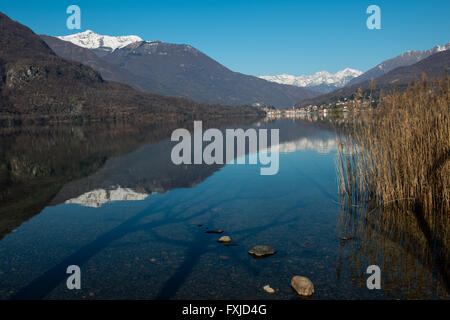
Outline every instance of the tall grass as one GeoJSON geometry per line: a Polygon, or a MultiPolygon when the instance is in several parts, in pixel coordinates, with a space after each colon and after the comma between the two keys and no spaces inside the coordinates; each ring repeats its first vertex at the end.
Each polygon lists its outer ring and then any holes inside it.
{"type": "Polygon", "coordinates": [[[425,77],[419,82],[413,82],[403,93],[397,92],[380,98],[378,106],[361,117],[354,119],[345,125],[338,141],[337,168],[339,191],[354,203],[369,202],[378,207],[389,207],[420,212],[428,215],[432,213],[449,214],[450,204],[450,112],[449,75],[444,78],[428,83],[425,77]]]}
{"type": "Polygon", "coordinates": [[[351,247],[348,261],[355,269],[351,271],[358,275],[368,263],[378,264],[384,271],[384,289],[390,291],[408,292],[405,297],[415,299],[431,295],[448,298],[450,291],[450,210],[449,202],[450,176],[450,116],[449,75],[429,83],[424,76],[421,82],[414,82],[404,91],[381,97],[377,107],[351,119],[343,125],[338,133],[338,150],[336,160],[337,179],[342,207],[342,213],[338,222],[338,229],[343,236],[356,238],[361,241],[346,243],[351,247]]]}

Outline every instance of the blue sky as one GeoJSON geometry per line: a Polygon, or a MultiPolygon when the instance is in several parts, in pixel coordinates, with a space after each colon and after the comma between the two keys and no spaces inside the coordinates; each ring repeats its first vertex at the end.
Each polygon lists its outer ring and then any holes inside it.
{"type": "Polygon", "coordinates": [[[270,0],[246,1],[229,0],[225,1],[182,1],[178,0],[150,1],[110,1],[100,0],[44,1],[4,0],[0,4],[0,11],[26,25],[38,34],[65,35],[76,32],[66,29],[66,8],[73,3],[80,6],[82,14],[81,31],[89,29],[101,34],[118,35],[136,34],[146,40],[160,40],[165,42],[190,44],[234,71],[255,75],[269,75],[285,73],[297,75],[308,74],[323,70],[334,72],[349,67],[365,71],[382,61],[409,50],[421,50],[450,42],[450,1],[440,0],[355,1],[349,0],[274,1],[270,0]],[[381,8],[381,30],[369,30],[366,26],[366,8],[373,3],[381,8]]]}

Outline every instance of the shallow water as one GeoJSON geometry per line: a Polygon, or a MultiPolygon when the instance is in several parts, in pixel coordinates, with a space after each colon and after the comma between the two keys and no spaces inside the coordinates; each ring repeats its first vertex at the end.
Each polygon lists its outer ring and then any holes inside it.
{"type": "MultiPolygon", "coordinates": [[[[68,164],[54,160],[51,164],[39,166],[41,175],[33,175],[33,186],[26,187],[21,203],[44,191],[38,184],[58,186],[46,199],[28,200],[44,205],[21,207],[11,200],[8,209],[29,213],[13,232],[7,233],[0,241],[0,298],[5,299],[257,299],[297,299],[290,287],[290,279],[295,275],[307,276],[314,282],[315,290],[314,299],[349,299],[448,298],[448,280],[438,267],[406,249],[405,244],[391,241],[381,228],[369,236],[343,234],[342,211],[337,194],[335,166],[336,146],[334,132],[328,124],[281,119],[276,121],[255,123],[254,128],[280,128],[280,157],[278,175],[261,176],[259,165],[172,165],[170,161],[171,142],[166,138],[153,139],[128,131],[124,134],[140,144],[134,145],[120,139],[100,139],[91,133],[72,129],[69,137],[62,133],[42,137],[58,150],[70,147],[80,149],[68,164]],[[382,265],[382,290],[367,290],[365,269],[372,264],[382,265]],[[66,268],[70,265],[81,266],[81,290],[68,290],[66,286],[66,268]],[[386,257],[374,254],[372,250],[381,251],[388,245],[402,262],[397,270],[385,266],[386,257]],[[246,252],[258,244],[271,246],[278,252],[274,255],[263,259],[255,259],[246,252]],[[222,229],[233,241],[231,246],[216,242],[221,235],[204,232],[213,229],[222,229]],[[273,295],[266,294],[262,288],[268,284],[278,291],[273,295]],[[341,241],[338,236],[356,236],[352,240],[341,241]],[[127,147],[114,149],[116,143],[127,147]]],[[[5,153],[8,163],[33,161],[5,153]]],[[[20,134],[4,138],[2,144],[13,149],[7,139],[19,140],[20,134]]],[[[51,159],[65,159],[52,153],[51,159]]],[[[29,149],[37,144],[30,142],[29,149]]]]}

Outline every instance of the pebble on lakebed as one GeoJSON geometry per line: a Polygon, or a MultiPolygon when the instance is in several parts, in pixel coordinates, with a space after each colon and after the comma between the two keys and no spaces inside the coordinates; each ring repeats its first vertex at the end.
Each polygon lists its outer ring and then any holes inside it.
{"type": "Polygon", "coordinates": [[[228,236],[224,236],[220,237],[217,241],[220,243],[231,243],[232,241],[230,237],[228,236]]]}
{"type": "Polygon", "coordinates": [[[273,294],[275,293],[275,290],[268,285],[265,285],[263,288],[266,293],[273,294]]]}
{"type": "Polygon", "coordinates": [[[294,276],[291,281],[291,285],[292,287],[298,295],[307,297],[313,295],[314,291],[314,286],[310,279],[306,277],[300,276],[294,276]]]}
{"type": "Polygon", "coordinates": [[[209,230],[205,231],[205,233],[214,234],[212,233],[216,234],[220,234],[223,233],[223,230],[217,229],[219,230],[209,230]]]}
{"type": "Polygon", "coordinates": [[[272,248],[268,246],[261,245],[257,245],[248,251],[249,254],[256,258],[266,257],[272,255],[276,253],[276,251],[272,248]]]}
{"type": "Polygon", "coordinates": [[[351,236],[347,237],[343,236],[338,238],[343,241],[352,240],[356,239],[355,237],[351,236]]]}

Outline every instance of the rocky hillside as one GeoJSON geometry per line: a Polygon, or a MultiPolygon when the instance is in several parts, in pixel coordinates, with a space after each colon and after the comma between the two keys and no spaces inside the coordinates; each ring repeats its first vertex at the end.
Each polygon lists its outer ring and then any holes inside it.
{"type": "Polygon", "coordinates": [[[118,46],[111,49],[106,55],[104,51],[99,53],[99,48],[93,46],[98,35],[93,32],[89,45],[83,45],[79,40],[70,42],[70,38],[65,37],[66,48],[57,38],[43,37],[49,46],[60,56],[89,65],[101,73],[105,79],[117,79],[98,62],[94,64],[87,54],[80,55],[80,48],[94,53],[103,61],[127,74],[134,75],[120,81],[138,89],[153,93],[182,97],[205,103],[232,105],[250,105],[254,104],[267,105],[273,105],[279,107],[289,107],[300,100],[317,96],[316,92],[295,86],[273,83],[256,77],[234,72],[225,67],[190,45],[165,43],[160,41],[138,41],[125,46],[118,46]],[[78,45],[78,49],[72,45],[78,45]]]}
{"type": "Polygon", "coordinates": [[[174,120],[190,117],[218,117],[227,115],[254,114],[259,113],[255,109],[249,108],[236,109],[228,107],[201,104],[185,99],[143,93],[135,90],[126,85],[113,82],[105,81],[99,73],[90,67],[77,62],[66,60],[56,55],[43,40],[28,28],[0,13],[0,118],[5,119],[19,118],[38,119],[44,118],[57,120],[78,118],[101,119],[117,119],[136,118],[148,121],[174,120]]]}

